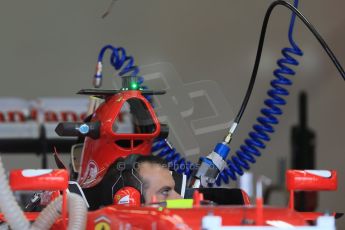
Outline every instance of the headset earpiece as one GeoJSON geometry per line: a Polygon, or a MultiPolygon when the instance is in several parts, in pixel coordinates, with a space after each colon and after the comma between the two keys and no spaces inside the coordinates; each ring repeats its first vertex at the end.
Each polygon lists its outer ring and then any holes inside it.
{"type": "Polygon", "coordinates": [[[120,205],[125,204],[133,206],[140,206],[141,202],[141,196],[140,192],[136,189],[132,187],[127,187],[124,187],[117,191],[114,196],[114,204],[116,205],[120,205]]]}
{"type": "Polygon", "coordinates": [[[123,161],[119,161],[116,167],[120,170],[119,172],[120,174],[112,188],[113,199],[113,203],[117,205],[119,204],[140,205],[140,203],[146,203],[143,194],[143,183],[141,178],[136,169],[136,165],[139,154],[131,154],[126,157],[123,161]]]}

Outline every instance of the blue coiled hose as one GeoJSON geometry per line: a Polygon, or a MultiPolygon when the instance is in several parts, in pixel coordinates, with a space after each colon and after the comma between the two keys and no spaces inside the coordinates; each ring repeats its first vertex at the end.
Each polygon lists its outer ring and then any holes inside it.
{"type": "MultiPolygon", "coordinates": [[[[274,71],[275,79],[271,81],[272,88],[267,92],[269,98],[264,101],[266,106],[261,111],[262,115],[257,120],[259,124],[254,124],[253,128],[254,130],[249,133],[249,138],[245,139],[245,144],[241,145],[240,150],[236,151],[236,155],[226,161],[228,166],[220,174],[217,179],[216,184],[219,186],[222,182],[229,183],[229,177],[233,180],[237,179],[236,174],[243,175],[243,169],[247,170],[250,168],[249,163],[256,163],[255,156],[257,157],[261,155],[259,148],[263,149],[265,146],[264,141],[270,141],[269,134],[274,132],[273,125],[278,124],[278,119],[276,116],[283,113],[279,106],[285,105],[286,103],[282,96],[287,96],[289,93],[285,86],[291,85],[292,81],[286,77],[295,75],[295,71],[287,65],[297,66],[299,63],[292,55],[302,56],[304,54],[293,39],[293,32],[296,16],[293,12],[290,22],[288,37],[291,47],[282,49],[283,58],[279,59],[277,63],[279,68],[274,71]]],[[[194,166],[194,164],[185,160],[166,140],[162,139],[155,142],[152,149],[152,152],[157,152],[157,155],[164,158],[173,165],[178,164],[186,167],[182,167],[181,171],[188,175],[191,175],[191,170],[187,170],[189,166],[194,166]]],[[[294,5],[297,9],[298,5],[298,0],[294,0],[294,5]]]]}
{"type": "MultiPolygon", "coordinates": [[[[295,71],[288,66],[296,66],[300,63],[291,55],[303,56],[303,52],[301,50],[293,40],[293,31],[296,15],[300,18],[317,39],[337,68],[345,81],[345,72],[337,59],[326,43],[323,39],[305,17],[285,1],[277,0],[271,4],[266,14],[261,35],[256,59],[250,84],[238,115],[235,120],[237,125],[240,120],[249,98],[251,90],[254,84],[257,71],[259,65],[266,28],[270,14],[276,5],[284,5],[294,12],[291,18],[288,36],[291,47],[282,49],[283,58],[277,61],[279,68],[274,71],[275,79],[270,82],[272,87],[267,93],[269,98],[264,101],[266,106],[261,111],[262,115],[257,119],[258,123],[253,126],[253,131],[249,132],[249,137],[232,158],[226,161],[228,167],[222,171],[217,179],[216,184],[220,185],[222,181],[228,184],[229,178],[236,180],[236,174],[243,175],[243,169],[249,169],[249,163],[255,163],[255,157],[262,155],[259,149],[265,148],[264,141],[270,141],[269,134],[274,132],[273,126],[279,122],[277,116],[283,113],[280,107],[286,104],[283,98],[289,94],[285,87],[291,85],[292,81],[286,77],[295,75],[295,71]]],[[[169,143],[166,139],[157,139],[153,145],[152,150],[157,155],[165,159],[172,164],[174,169],[179,172],[184,172],[189,177],[196,165],[184,159],[169,143]]],[[[132,57],[127,57],[123,48],[115,48],[109,46],[113,51],[111,58],[111,64],[118,70],[128,60],[128,64],[126,69],[128,74],[132,69],[134,75],[138,74],[138,68],[133,66],[133,61],[132,57]],[[115,64],[118,58],[122,64],[115,64]]],[[[102,49],[99,60],[100,64],[104,53],[108,46],[102,49]]],[[[298,5],[298,0],[294,0],[294,5],[296,9],[298,5]]],[[[140,76],[140,84],[144,81],[140,76]]]]}
{"type": "MultiPolygon", "coordinates": [[[[125,49],[121,47],[117,48],[112,46],[113,45],[105,45],[101,50],[98,57],[98,63],[102,63],[104,55],[107,50],[111,50],[110,61],[111,64],[117,71],[121,71],[119,73],[119,77],[127,75],[134,76],[138,76],[139,72],[139,68],[138,67],[134,65],[134,58],[131,56],[127,56],[125,49]]],[[[144,80],[143,77],[138,77],[139,84],[142,84],[144,80]]],[[[97,72],[95,77],[102,77],[101,73],[99,74],[98,75],[97,72]]]]}
{"type": "MultiPolygon", "coordinates": [[[[264,101],[265,107],[261,111],[262,116],[257,118],[257,123],[253,125],[253,130],[249,132],[249,136],[236,152],[236,155],[227,160],[228,168],[225,168],[217,179],[216,184],[220,185],[222,181],[228,183],[229,181],[228,176],[233,180],[237,179],[236,174],[241,175],[244,173],[243,169],[247,170],[250,168],[249,163],[256,163],[255,157],[259,157],[261,154],[259,149],[264,149],[265,145],[264,142],[268,142],[270,139],[269,134],[274,133],[274,129],[273,126],[279,123],[277,116],[284,113],[280,107],[286,104],[286,102],[283,97],[290,95],[286,87],[287,86],[292,85],[292,81],[288,77],[295,75],[295,71],[289,66],[295,66],[299,65],[298,61],[292,55],[303,56],[303,53],[296,43],[293,38],[293,31],[296,17],[295,13],[292,13],[289,29],[288,37],[291,47],[281,49],[283,57],[277,61],[278,68],[274,72],[275,79],[271,81],[271,87],[266,94],[270,97],[264,101]]],[[[294,0],[294,7],[298,8],[298,0],[294,0]]]]}
{"type": "MultiPolygon", "coordinates": [[[[106,51],[109,50],[111,51],[110,60],[111,65],[116,69],[114,70],[120,71],[119,74],[120,77],[125,76],[136,76],[138,85],[143,89],[146,89],[147,87],[142,85],[143,81],[144,83],[144,79],[142,76],[138,76],[139,74],[139,67],[135,65],[134,64],[134,58],[131,56],[127,56],[127,54],[124,48],[122,47],[118,47],[118,48],[111,45],[105,45],[101,50],[98,57],[98,60],[96,73],[94,79],[94,86],[97,88],[101,86],[102,76],[102,64],[104,56],[106,51]]],[[[148,95],[145,95],[145,97],[152,105],[152,96],[148,95]]]]}
{"type": "MultiPolygon", "coordinates": [[[[271,81],[272,88],[267,91],[269,98],[264,101],[265,106],[261,111],[262,116],[257,118],[257,124],[254,124],[253,128],[245,142],[231,159],[226,160],[227,166],[219,175],[216,181],[216,185],[220,185],[222,181],[228,183],[230,177],[233,181],[237,179],[236,174],[242,175],[244,169],[249,169],[249,163],[255,163],[255,158],[261,155],[260,150],[265,148],[265,142],[270,141],[269,134],[274,132],[273,126],[279,123],[277,116],[283,113],[280,107],[286,104],[283,97],[289,95],[289,91],[285,88],[293,83],[288,77],[295,75],[295,71],[289,66],[296,66],[300,63],[292,55],[301,56],[304,54],[293,39],[293,32],[296,16],[298,16],[319,42],[330,58],[344,80],[345,80],[345,71],[327,44],[321,36],[302,14],[296,9],[298,6],[298,0],[294,0],[294,7],[282,0],[277,0],[270,5],[266,13],[261,32],[257,54],[251,78],[246,95],[244,99],[240,110],[235,120],[229,131],[230,139],[225,139],[229,144],[233,132],[232,127],[236,127],[239,122],[248,102],[256,77],[262,51],[267,26],[269,18],[274,7],[281,5],[286,7],[293,11],[290,22],[288,37],[291,47],[282,49],[283,58],[278,60],[278,68],[274,72],[275,79],[271,81]]],[[[184,163],[185,161],[168,143],[164,144],[163,142],[159,144],[165,148],[159,153],[166,157],[171,161],[184,163]]],[[[159,151],[159,147],[153,149],[159,151]]]]}
{"type": "Polygon", "coordinates": [[[169,164],[170,168],[180,173],[184,173],[188,178],[190,177],[196,165],[193,163],[184,159],[181,155],[181,154],[177,152],[175,148],[172,147],[168,141],[169,140],[163,139],[157,139],[154,143],[151,150],[156,155],[160,157],[165,159],[169,164]]]}
{"type": "MultiPolygon", "coordinates": [[[[138,84],[142,87],[140,88],[146,89],[147,87],[142,85],[145,79],[141,76],[138,76],[139,72],[139,68],[134,65],[134,60],[132,56],[127,56],[125,49],[121,47],[117,48],[110,45],[105,45],[101,50],[98,57],[98,61],[94,81],[94,86],[98,88],[101,84],[102,76],[102,64],[105,53],[109,49],[111,52],[110,61],[111,65],[115,68],[115,70],[119,71],[119,77],[129,75],[138,77],[138,84]]],[[[185,160],[169,143],[166,139],[156,139],[152,147],[152,152],[157,152],[157,155],[161,157],[166,159],[170,164],[171,168],[180,173],[184,173],[189,177],[192,172],[194,164],[191,162],[185,160]]],[[[153,107],[152,96],[146,94],[146,98],[151,104],[153,107]]]]}

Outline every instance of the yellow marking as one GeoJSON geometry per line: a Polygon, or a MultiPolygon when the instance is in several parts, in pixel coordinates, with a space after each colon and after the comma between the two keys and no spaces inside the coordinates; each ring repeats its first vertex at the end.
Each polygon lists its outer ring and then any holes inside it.
{"type": "Polygon", "coordinates": [[[119,195],[115,195],[115,199],[117,203],[121,198],[121,196],[119,195]]]}
{"type": "Polygon", "coordinates": [[[122,95],[121,97],[120,97],[115,101],[119,102],[123,99],[122,95]]]}
{"type": "Polygon", "coordinates": [[[97,230],[111,230],[111,229],[110,225],[106,222],[100,222],[96,224],[94,229],[97,230]]]}

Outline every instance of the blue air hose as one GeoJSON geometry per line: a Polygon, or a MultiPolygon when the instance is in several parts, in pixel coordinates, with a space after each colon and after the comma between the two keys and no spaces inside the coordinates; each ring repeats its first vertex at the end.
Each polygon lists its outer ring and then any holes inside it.
{"type": "MultiPolygon", "coordinates": [[[[215,184],[220,185],[223,180],[227,184],[230,178],[236,181],[236,174],[241,175],[243,174],[243,169],[249,170],[249,163],[255,163],[255,157],[261,156],[260,149],[266,148],[264,143],[270,140],[269,134],[274,132],[273,126],[279,123],[277,116],[281,115],[283,112],[280,107],[286,104],[286,102],[283,97],[290,95],[286,87],[292,84],[292,81],[287,77],[295,75],[295,71],[290,66],[296,66],[300,63],[291,55],[301,56],[304,54],[293,39],[293,32],[296,16],[298,16],[301,20],[314,35],[330,58],[344,80],[345,80],[345,71],[325,41],[309,21],[296,9],[298,5],[298,0],[294,0],[294,7],[285,1],[277,0],[270,5],[266,13],[261,34],[256,58],[250,83],[244,100],[241,107],[240,111],[236,117],[234,123],[236,127],[240,120],[249,98],[251,90],[254,84],[258,68],[268,21],[272,11],[278,4],[286,7],[293,11],[290,23],[288,36],[291,47],[282,49],[283,58],[278,60],[277,64],[279,68],[274,71],[275,79],[270,82],[272,87],[267,93],[269,97],[264,101],[265,107],[261,111],[262,116],[257,118],[257,123],[253,125],[253,129],[250,133],[244,144],[240,146],[240,150],[236,151],[236,155],[232,156],[230,160],[226,160],[227,167],[219,175],[215,184]]],[[[229,130],[230,139],[233,131],[229,130]]]]}
{"type": "MultiPolygon", "coordinates": [[[[292,85],[292,81],[288,77],[295,75],[295,71],[289,66],[298,66],[299,64],[297,60],[292,55],[303,56],[303,53],[296,43],[293,38],[293,33],[296,16],[296,14],[292,12],[289,29],[288,37],[291,47],[283,48],[282,53],[283,57],[277,61],[278,68],[273,73],[275,77],[271,82],[271,89],[268,90],[267,94],[269,97],[264,101],[265,107],[261,111],[262,116],[257,118],[257,123],[253,125],[253,130],[249,132],[249,136],[245,141],[245,143],[240,146],[240,150],[236,150],[236,155],[231,157],[231,159],[226,160],[228,167],[223,170],[217,179],[216,184],[220,185],[222,181],[228,183],[229,181],[228,176],[233,180],[237,179],[236,174],[241,175],[244,173],[243,169],[247,170],[250,168],[249,163],[256,163],[255,157],[259,157],[261,154],[259,149],[264,149],[265,145],[264,142],[268,142],[270,139],[269,134],[274,133],[274,129],[273,126],[279,123],[277,116],[284,114],[280,107],[286,104],[286,102],[283,97],[290,95],[286,87],[287,86],[292,85]]],[[[298,8],[298,0],[294,0],[294,7],[298,8]]]]}
{"type": "Polygon", "coordinates": [[[196,165],[182,157],[181,154],[176,151],[176,149],[171,146],[167,139],[156,139],[154,143],[151,150],[156,155],[160,157],[165,159],[169,164],[171,168],[180,173],[184,173],[188,178],[190,177],[193,171],[193,169],[196,169],[196,165]]]}
{"type": "MultiPolygon", "coordinates": [[[[121,47],[117,48],[110,45],[105,45],[101,50],[99,54],[98,59],[96,70],[96,73],[94,77],[94,85],[97,89],[101,86],[102,80],[102,63],[105,53],[107,50],[111,50],[110,61],[111,65],[116,69],[114,70],[120,71],[119,74],[120,77],[125,75],[138,76],[139,72],[139,68],[138,67],[134,65],[134,60],[132,56],[127,56],[125,49],[121,47]]],[[[138,77],[139,84],[143,84],[143,77],[138,77]]]]}
{"type": "MultiPolygon", "coordinates": [[[[284,1],[278,0],[271,4],[266,13],[261,34],[256,58],[252,75],[248,89],[240,110],[234,122],[230,128],[229,133],[224,142],[221,143],[223,151],[226,144],[230,143],[232,134],[233,134],[240,120],[248,102],[256,77],[262,51],[268,20],[274,7],[278,5],[282,5],[290,9],[293,13],[290,22],[288,37],[291,47],[282,49],[283,58],[279,59],[277,63],[279,68],[274,71],[275,79],[270,82],[272,87],[267,93],[269,97],[264,102],[266,106],[261,110],[262,116],[257,118],[258,123],[254,124],[253,128],[245,142],[231,159],[226,160],[227,167],[220,173],[215,183],[219,185],[223,182],[228,183],[230,177],[233,181],[237,179],[236,174],[243,175],[243,169],[249,169],[249,163],[256,163],[255,157],[261,156],[259,148],[264,150],[265,146],[264,142],[270,141],[269,134],[274,132],[273,126],[279,123],[277,116],[283,113],[280,107],[287,104],[283,97],[289,95],[288,91],[285,87],[291,85],[292,81],[287,77],[295,75],[295,71],[287,65],[296,66],[300,63],[291,55],[301,56],[304,54],[295,42],[293,38],[293,32],[296,15],[298,16],[318,40],[344,79],[345,81],[345,72],[333,53],[323,39],[303,15],[296,9],[298,5],[298,0],[293,1],[295,8],[284,1]]],[[[101,50],[98,61],[97,72],[95,78],[95,87],[99,87],[101,82],[102,60],[105,52],[108,48],[112,50],[110,61],[116,70],[122,69],[119,74],[121,76],[128,75],[137,76],[139,72],[138,66],[134,66],[134,62],[132,57],[127,55],[123,48],[116,48],[108,45],[101,50]]],[[[184,159],[170,144],[166,139],[157,139],[152,146],[152,152],[168,161],[176,171],[190,176],[196,165],[191,162],[184,159]]],[[[230,148],[226,150],[227,154],[220,154],[217,150],[218,143],[214,152],[223,156],[227,155],[230,148]]],[[[140,86],[143,82],[143,78],[140,76],[138,82],[140,86]]],[[[149,100],[152,103],[151,97],[149,100]]]]}
{"type": "MultiPolygon", "coordinates": [[[[142,85],[143,81],[144,83],[144,79],[142,76],[138,76],[139,74],[139,67],[135,65],[134,64],[134,58],[131,56],[127,56],[127,54],[124,48],[122,47],[118,47],[118,48],[111,45],[105,45],[101,50],[98,57],[98,60],[96,68],[96,74],[95,74],[93,83],[95,88],[97,88],[101,87],[103,75],[102,74],[103,65],[102,64],[104,56],[107,50],[111,50],[110,61],[111,65],[113,66],[115,70],[119,71],[119,75],[120,77],[125,76],[136,76],[137,78],[138,84],[142,89],[146,89],[147,87],[142,85]]],[[[149,95],[145,95],[145,98],[152,103],[152,96],[149,95]]]]}
{"type": "MultiPolygon", "coordinates": [[[[110,45],[105,45],[101,50],[99,54],[96,68],[96,72],[93,83],[95,88],[99,88],[102,83],[102,64],[105,53],[107,50],[111,50],[110,61],[111,65],[113,66],[115,70],[119,71],[119,77],[129,75],[138,77],[138,84],[142,87],[140,88],[146,89],[147,87],[142,85],[144,79],[142,76],[138,76],[139,72],[139,68],[134,65],[134,60],[132,56],[127,56],[125,49],[121,47],[117,48],[110,45]]],[[[176,149],[171,146],[169,142],[165,139],[156,139],[152,147],[152,152],[160,151],[156,153],[159,156],[166,159],[169,163],[173,163],[171,167],[178,166],[176,169],[177,172],[186,174],[189,178],[192,172],[194,164],[191,162],[185,160],[180,154],[176,152],[176,149]]],[[[146,98],[151,104],[153,106],[152,100],[152,96],[146,94],[146,98]]]]}
{"type": "MultiPolygon", "coordinates": [[[[287,102],[280,96],[285,96],[289,94],[287,90],[283,86],[292,84],[291,80],[283,76],[286,75],[294,75],[295,73],[288,65],[298,66],[298,61],[291,56],[291,54],[302,56],[303,54],[301,50],[294,41],[292,36],[296,15],[293,13],[291,18],[288,37],[291,47],[282,49],[283,58],[277,61],[279,68],[274,71],[275,79],[271,81],[272,88],[268,91],[269,99],[265,100],[266,107],[261,110],[262,116],[258,118],[259,124],[255,124],[253,127],[254,131],[249,133],[250,138],[245,140],[245,144],[241,146],[241,149],[236,152],[238,156],[234,156],[230,159],[226,160],[227,166],[219,175],[215,183],[219,186],[222,181],[227,184],[229,181],[229,177],[233,180],[237,179],[236,174],[243,175],[243,168],[248,170],[250,168],[248,162],[255,163],[255,159],[253,155],[260,156],[261,154],[257,148],[266,148],[262,141],[269,141],[269,134],[274,132],[272,125],[279,123],[275,115],[281,115],[282,111],[278,106],[284,105],[287,102]]],[[[157,155],[165,159],[174,165],[180,165],[185,167],[178,167],[180,171],[185,173],[188,177],[192,173],[188,166],[194,166],[193,163],[186,161],[166,140],[162,139],[155,142],[152,149],[152,152],[157,152],[157,155]]],[[[297,9],[298,4],[298,0],[295,0],[294,5],[297,9]]]]}
{"type": "MultiPolygon", "coordinates": [[[[280,107],[286,104],[283,97],[289,95],[289,91],[285,88],[293,83],[288,77],[295,75],[295,71],[290,66],[296,66],[300,63],[291,55],[301,56],[304,54],[293,39],[293,32],[296,15],[297,15],[319,42],[332,61],[342,77],[345,81],[345,71],[327,44],[310,22],[295,8],[298,6],[298,0],[294,0],[295,7],[282,0],[278,0],[270,4],[265,16],[262,28],[254,66],[252,74],[248,88],[240,109],[233,123],[230,127],[229,132],[222,143],[218,143],[213,152],[206,158],[201,158],[201,162],[208,164],[220,163],[221,161],[220,156],[223,160],[228,153],[223,153],[217,152],[217,146],[221,145],[225,148],[226,145],[230,143],[233,134],[244,112],[250,97],[255,81],[260,61],[268,22],[270,16],[274,8],[278,5],[284,6],[293,12],[290,22],[288,37],[291,47],[282,49],[283,58],[277,61],[279,68],[274,71],[275,79],[270,82],[272,87],[267,93],[269,98],[264,101],[266,106],[261,110],[262,115],[257,119],[258,123],[253,126],[253,131],[249,132],[249,137],[236,153],[236,155],[225,161],[227,166],[219,174],[215,184],[219,185],[223,182],[228,183],[230,177],[233,181],[237,179],[236,174],[242,175],[244,169],[249,169],[249,164],[256,162],[255,158],[261,155],[260,150],[265,148],[264,142],[270,141],[269,134],[274,132],[273,126],[279,123],[277,116],[283,113],[280,107]],[[209,158],[216,156],[211,163],[209,158]]],[[[188,162],[177,153],[175,149],[171,147],[167,140],[159,140],[153,147],[152,152],[157,151],[159,156],[165,157],[169,162],[176,163],[180,163],[183,167],[183,171],[190,175],[190,171],[186,170],[187,165],[195,167],[192,163],[188,162]]],[[[222,169],[221,163],[216,168],[222,169]]]]}

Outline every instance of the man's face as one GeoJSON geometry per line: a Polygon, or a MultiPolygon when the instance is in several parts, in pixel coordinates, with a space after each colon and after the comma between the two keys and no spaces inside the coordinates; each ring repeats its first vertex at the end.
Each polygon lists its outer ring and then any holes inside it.
{"type": "Polygon", "coordinates": [[[175,184],[174,180],[169,170],[157,164],[147,163],[149,162],[144,162],[139,165],[139,174],[142,178],[144,182],[144,190],[145,204],[149,204],[151,201],[153,196],[156,196],[158,202],[167,200],[168,199],[178,199],[182,197],[174,190],[175,184]]]}

